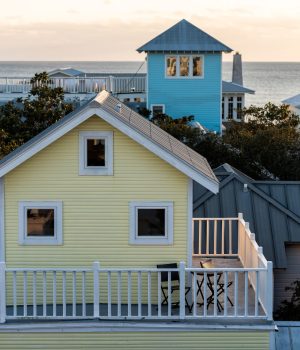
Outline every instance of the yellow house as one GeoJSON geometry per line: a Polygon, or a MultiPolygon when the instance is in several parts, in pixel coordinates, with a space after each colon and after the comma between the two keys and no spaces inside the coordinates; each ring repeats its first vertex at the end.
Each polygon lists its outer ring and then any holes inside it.
{"type": "Polygon", "coordinates": [[[242,217],[223,219],[192,218],[192,182],[197,182],[214,193],[218,191],[218,182],[206,159],[130,109],[104,90],[95,98],[10,154],[0,162],[0,348],[7,349],[127,349],[131,348],[160,349],[226,349],[268,349],[274,328],[272,322],[272,266],[264,257],[242,217]],[[236,251],[232,248],[234,239],[238,243],[236,251]]]}

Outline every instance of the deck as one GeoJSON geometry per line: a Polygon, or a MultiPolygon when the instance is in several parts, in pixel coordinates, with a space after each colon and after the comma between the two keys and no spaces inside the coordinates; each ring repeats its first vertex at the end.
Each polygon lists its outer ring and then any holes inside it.
{"type": "Polygon", "coordinates": [[[8,320],[77,320],[93,319],[112,320],[202,320],[216,319],[224,321],[229,320],[272,320],[272,262],[267,262],[246,223],[241,217],[229,219],[194,219],[192,267],[187,266],[185,262],[181,262],[174,266],[114,268],[100,266],[99,262],[95,262],[93,266],[82,268],[67,268],[63,267],[45,268],[8,268],[4,262],[0,263],[0,282],[5,288],[0,288],[0,322],[4,323],[8,320]],[[200,267],[200,261],[205,264],[200,267]]]}

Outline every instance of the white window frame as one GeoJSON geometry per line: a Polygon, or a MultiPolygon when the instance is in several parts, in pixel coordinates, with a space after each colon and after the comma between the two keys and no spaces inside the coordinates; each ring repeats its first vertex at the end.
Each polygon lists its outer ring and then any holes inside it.
{"type": "Polygon", "coordinates": [[[173,244],[173,202],[168,202],[164,201],[160,202],[144,201],[135,201],[130,203],[130,232],[129,243],[137,245],[169,245],[173,244]],[[137,215],[138,209],[165,209],[165,228],[166,236],[155,237],[149,236],[138,237],[137,233],[138,217],[137,215]]]}
{"type": "Polygon", "coordinates": [[[204,55],[202,54],[177,54],[171,55],[173,54],[169,54],[165,55],[165,78],[168,79],[204,79],[205,72],[204,71],[205,64],[204,61],[204,55]],[[180,56],[188,56],[189,58],[189,75],[187,76],[180,76],[180,56]],[[167,61],[168,57],[176,57],[176,75],[174,76],[168,76],[167,73],[167,61]],[[202,75],[200,76],[193,76],[193,58],[196,57],[201,57],[202,67],[202,75]]]}
{"type": "Polygon", "coordinates": [[[105,175],[113,175],[113,131],[86,131],[79,133],[79,175],[88,175],[92,176],[105,175]],[[105,139],[105,158],[106,166],[101,167],[95,166],[87,166],[87,139],[105,139]]]}
{"type": "Polygon", "coordinates": [[[20,201],[19,204],[19,244],[24,245],[62,245],[63,243],[62,216],[62,208],[63,206],[61,201],[20,201]],[[41,237],[43,236],[35,237],[27,237],[27,210],[32,208],[37,209],[54,209],[54,237],[41,237]]]}
{"type": "Polygon", "coordinates": [[[153,107],[162,107],[162,113],[165,114],[165,104],[151,104],[150,108],[151,112],[151,117],[153,117],[153,107]]]}

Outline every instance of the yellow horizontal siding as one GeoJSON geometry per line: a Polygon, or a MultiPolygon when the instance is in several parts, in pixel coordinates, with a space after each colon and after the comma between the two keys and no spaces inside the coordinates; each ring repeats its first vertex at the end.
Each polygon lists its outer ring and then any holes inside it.
{"type": "Polygon", "coordinates": [[[99,260],[104,267],[114,266],[154,266],[158,263],[187,260],[187,198],[188,178],[171,166],[99,118],[92,117],[5,176],[5,221],[6,243],[6,259],[8,266],[91,266],[93,261],[99,260]],[[64,244],[60,246],[19,246],[18,241],[18,203],[23,200],[63,200],[63,236],[64,244]],[[174,244],[170,246],[136,246],[128,244],[129,234],[129,202],[135,200],[172,201],[174,205],[174,244]],[[78,176],[79,150],[79,131],[114,131],[114,176],[78,176]]]}
{"type": "Polygon", "coordinates": [[[34,349],[53,350],[71,350],[80,349],[84,350],[95,349],[141,349],[146,350],[150,349],[179,350],[194,349],[235,350],[265,350],[269,349],[269,332],[182,332],[136,332],[130,333],[126,332],[114,333],[19,333],[12,333],[0,334],[0,348],[10,350],[30,350],[34,349]]]}

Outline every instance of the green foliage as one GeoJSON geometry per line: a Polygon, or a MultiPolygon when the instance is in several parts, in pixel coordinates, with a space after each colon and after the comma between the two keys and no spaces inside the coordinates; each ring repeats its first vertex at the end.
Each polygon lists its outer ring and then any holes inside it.
{"type": "Polygon", "coordinates": [[[64,94],[62,88],[51,88],[50,80],[46,72],[34,75],[31,80],[32,88],[28,97],[23,99],[19,99],[15,102],[9,102],[0,107],[0,157],[4,156],[48,127],[59,120],[74,109],[72,105],[64,102],[64,94]]]}
{"type": "MultiPolygon", "coordinates": [[[[242,153],[241,154],[252,162],[259,164],[269,172],[269,177],[282,180],[300,180],[300,135],[297,129],[299,122],[299,117],[288,109],[288,106],[284,105],[279,106],[269,103],[262,107],[251,106],[247,109],[244,109],[244,115],[250,117],[248,122],[232,122],[230,127],[224,136],[224,142],[231,145],[242,153]]],[[[258,178],[261,178],[258,173],[258,178]]]]}
{"type": "Polygon", "coordinates": [[[290,300],[284,300],[281,304],[278,309],[275,313],[275,319],[285,321],[300,321],[300,281],[294,281],[291,285],[291,286],[285,288],[286,291],[292,291],[292,295],[290,300]]]}

